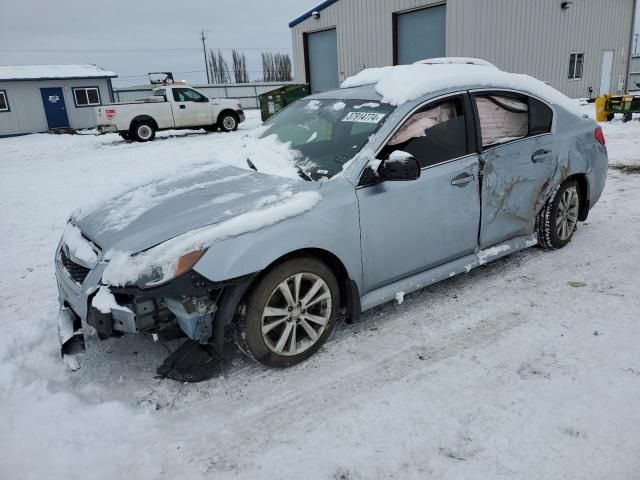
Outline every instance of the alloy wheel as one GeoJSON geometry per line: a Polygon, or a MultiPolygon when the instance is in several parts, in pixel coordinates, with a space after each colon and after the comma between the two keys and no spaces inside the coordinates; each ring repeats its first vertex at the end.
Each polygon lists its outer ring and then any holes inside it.
{"type": "Polygon", "coordinates": [[[576,227],[578,221],[579,197],[576,187],[570,187],[564,191],[558,203],[558,207],[556,221],[556,232],[559,239],[565,241],[570,238],[576,227]]]}
{"type": "Polygon", "coordinates": [[[320,276],[307,272],[295,274],[285,279],[273,290],[263,309],[261,323],[262,337],[267,347],[275,354],[285,356],[293,356],[301,354],[317,343],[329,324],[332,311],[332,294],[327,284],[320,276]]]}

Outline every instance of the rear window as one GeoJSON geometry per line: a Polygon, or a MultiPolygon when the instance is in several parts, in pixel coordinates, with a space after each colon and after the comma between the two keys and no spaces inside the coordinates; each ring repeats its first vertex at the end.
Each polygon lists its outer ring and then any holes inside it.
{"type": "Polygon", "coordinates": [[[483,148],[490,147],[529,136],[544,134],[551,132],[553,117],[553,111],[548,105],[534,98],[525,95],[493,94],[475,96],[480,123],[483,148]]]}
{"type": "Polygon", "coordinates": [[[481,128],[482,143],[483,147],[488,147],[528,136],[528,114],[529,108],[525,99],[514,98],[496,95],[476,96],[476,102],[481,128]]]}
{"type": "Polygon", "coordinates": [[[549,106],[538,100],[530,97],[529,100],[529,135],[537,135],[551,132],[553,117],[553,112],[549,106]]]}

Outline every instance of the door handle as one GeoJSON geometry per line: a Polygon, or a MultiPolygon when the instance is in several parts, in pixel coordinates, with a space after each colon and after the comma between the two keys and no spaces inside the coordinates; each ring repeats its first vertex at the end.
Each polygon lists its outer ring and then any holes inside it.
{"type": "Polygon", "coordinates": [[[184,105],[180,105],[179,108],[182,109],[186,109],[186,106],[184,105]]]}
{"type": "Polygon", "coordinates": [[[466,185],[473,181],[475,177],[476,176],[464,173],[457,176],[451,181],[451,185],[457,186],[461,187],[466,185]]]}
{"type": "Polygon", "coordinates": [[[541,149],[534,152],[531,158],[532,162],[535,163],[543,161],[549,159],[553,154],[552,150],[541,149]]]}

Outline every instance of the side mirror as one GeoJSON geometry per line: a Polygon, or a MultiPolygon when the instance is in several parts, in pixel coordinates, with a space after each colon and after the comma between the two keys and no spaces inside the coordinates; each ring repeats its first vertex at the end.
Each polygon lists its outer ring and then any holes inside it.
{"type": "Polygon", "coordinates": [[[409,181],[419,179],[421,172],[420,163],[412,156],[404,152],[396,151],[391,154],[389,158],[383,161],[380,166],[378,171],[380,176],[385,180],[392,181],[409,181]]]}

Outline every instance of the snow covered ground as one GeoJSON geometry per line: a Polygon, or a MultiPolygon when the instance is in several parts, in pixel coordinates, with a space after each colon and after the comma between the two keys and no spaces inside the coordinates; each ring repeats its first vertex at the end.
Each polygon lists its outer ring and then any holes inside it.
{"type": "MultiPolygon", "coordinates": [[[[60,361],[56,327],[57,303],[52,254],[71,210],[146,179],[181,172],[227,148],[235,135],[170,132],[151,144],[124,143],[118,136],[68,136],[36,135],[0,140],[0,266],[0,479],[194,479],[198,478],[281,479],[454,479],[637,479],[640,471],[640,295],[640,176],[611,169],[604,196],[566,249],[549,253],[532,248],[404,298],[403,304],[388,304],[365,314],[359,323],[339,327],[323,350],[302,365],[285,370],[270,370],[237,356],[218,378],[197,385],[154,379],[154,372],[171,347],[137,335],[103,342],[90,337],[83,369],[72,375],[60,361]]],[[[622,124],[619,120],[604,126],[612,163],[640,165],[640,122],[622,124]]],[[[260,123],[254,114],[242,128],[249,129],[260,123]]]]}

